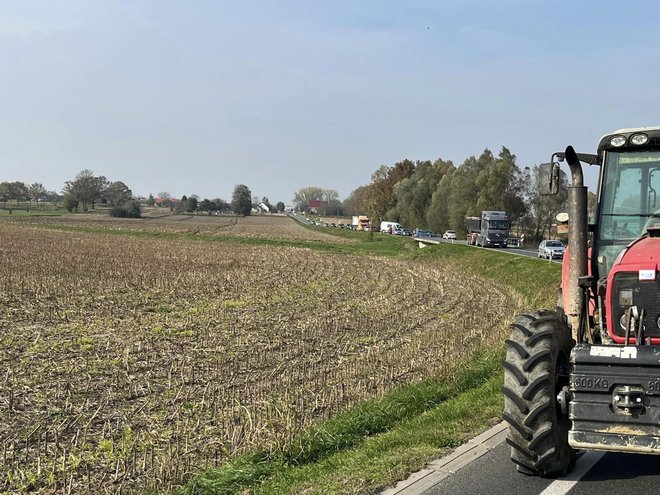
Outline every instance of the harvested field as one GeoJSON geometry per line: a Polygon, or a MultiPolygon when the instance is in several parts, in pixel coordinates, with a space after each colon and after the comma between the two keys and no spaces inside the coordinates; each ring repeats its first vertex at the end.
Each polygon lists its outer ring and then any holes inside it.
{"type": "Polygon", "coordinates": [[[13,221],[0,223],[0,491],[51,493],[113,493],[172,488],[199,470],[222,463],[229,457],[256,448],[278,448],[312,423],[368,398],[376,398],[399,384],[450,373],[455,362],[477,346],[500,345],[505,325],[492,323],[509,319],[518,307],[514,294],[463,274],[458,267],[425,265],[389,259],[330,254],[296,248],[164,239],[48,230],[13,221]],[[487,305],[489,312],[474,310],[487,305]]]}
{"type": "Polygon", "coordinates": [[[46,224],[56,226],[109,228],[115,230],[154,232],[166,232],[184,234],[197,234],[207,236],[223,236],[258,239],[342,243],[352,243],[350,239],[339,238],[320,231],[307,229],[285,215],[272,214],[243,217],[223,215],[218,216],[198,215],[175,215],[153,211],[142,219],[130,219],[112,218],[104,214],[69,215],[58,217],[24,217],[14,220],[21,223],[46,224]]]}

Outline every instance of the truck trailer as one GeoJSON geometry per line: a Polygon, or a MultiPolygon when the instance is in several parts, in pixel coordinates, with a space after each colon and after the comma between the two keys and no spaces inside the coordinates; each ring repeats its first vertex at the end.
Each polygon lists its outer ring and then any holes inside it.
{"type": "Polygon", "coordinates": [[[466,241],[468,245],[474,245],[479,234],[481,229],[481,217],[465,216],[466,236],[466,241]]]}
{"type": "Polygon", "coordinates": [[[369,220],[368,216],[364,215],[352,216],[352,226],[354,230],[363,231],[368,230],[369,226],[369,220]]]}

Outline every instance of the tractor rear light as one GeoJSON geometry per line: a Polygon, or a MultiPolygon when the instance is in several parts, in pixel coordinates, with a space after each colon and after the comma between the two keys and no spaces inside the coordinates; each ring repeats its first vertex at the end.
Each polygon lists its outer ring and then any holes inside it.
{"type": "Polygon", "coordinates": [[[610,140],[610,145],[614,147],[620,147],[626,144],[626,140],[625,136],[619,135],[615,135],[617,136],[613,136],[610,140]]]}
{"type": "Polygon", "coordinates": [[[647,134],[641,133],[637,134],[635,134],[630,137],[630,142],[635,145],[643,145],[647,143],[649,139],[647,134]]]}

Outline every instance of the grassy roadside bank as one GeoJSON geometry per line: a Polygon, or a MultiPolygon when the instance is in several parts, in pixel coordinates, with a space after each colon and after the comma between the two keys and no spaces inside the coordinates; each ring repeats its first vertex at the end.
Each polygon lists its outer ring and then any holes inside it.
{"type": "MultiPolygon", "coordinates": [[[[353,299],[361,282],[377,271],[382,283],[370,285],[360,293],[368,317],[357,321],[355,312],[345,312],[345,322],[374,320],[392,330],[391,324],[378,310],[376,299],[387,290],[391,296],[382,305],[400,311],[404,306],[420,308],[436,321],[436,332],[428,334],[408,356],[411,362],[430,363],[419,359],[428,348],[446,348],[470,357],[457,366],[456,361],[439,376],[444,357],[431,367],[410,369],[404,384],[431,377],[425,381],[404,386],[368,402],[352,402],[358,405],[300,432],[294,441],[264,443],[270,450],[252,451],[239,457],[230,457],[219,469],[206,472],[191,480],[180,493],[373,493],[423,466],[426,462],[475,435],[499,418],[501,409],[500,388],[501,342],[506,323],[501,308],[507,308],[509,317],[524,305],[530,308],[552,307],[555,298],[560,266],[495,251],[445,244],[420,250],[412,239],[339,231],[337,237],[349,237],[356,242],[348,243],[316,235],[317,240],[250,239],[185,232],[148,232],[86,226],[47,225],[41,221],[39,227],[104,235],[87,251],[93,261],[98,249],[126,243],[131,253],[153,252],[142,247],[160,244],[169,251],[185,246],[189,252],[214,254],[207,264],[215,267],[231,253],[246,248],[240,244],[266,245],[267,249],[249,249],[250,254],[261,250],[266,256],[249,258],[273,266],[273,287],[281,283],[283,268],[302,259],[312,259],[290,290],[305,285],[315,272],[308,269],[335,264],[352,276],[336,286],[344,288],[336,301],[353,299]],[[424,288],[408,298],[392,280],[403,275],[407,285],[424,288]],[[490,335],[489,349],[480,351],[469,338],[482,333],[490,335]],[[473,305],[480,302],[487,307],[478,320],[469,320],[478,311],[473,305]],[[490,291],[502,295],[489,305],[483,302],[490,291]],[[396,266],[397,270],[383,274],[382,266],[396,266]],[[151,236],[174,242],[153,243],[151,236]],[[453,301],[441,310],[443,301],[453,301]],[[426,284],[420,283],[426,272],[426,284]],[[448,315],[461,315],[451,320],[448,315]],[[327,256],[311,251],[323,251],[327,256]]],[[[386,334],[385,343],[397,338],[393,353],[399,354],[410,340],[406,338],[412,319],[403,317],[397,331],[386,334]]],[[[354,342],[363,324],[353,324],[346,336],[347,343],[354,342]]],[[[371,369],[367,378],[385,376],[390,364],[371,369]]],[[[192,477],[204,464],[195,459],[185,471],[192,477]]],[[[266,390],[277,386],[281,381],[276,373],[266,380],[266,390]]],[[[292,386],[301,390],[315,378],[307,375],[292,386]]],[[[282,431],[274,425],[284,423],[260,423],[260,431],[282,431]]],[[[273,326],[267,321],[256,327],[255,337],[273,326]]],[[[202,430],[213,422],[207,416],[192,429],[202,430]]],[[[227,382],[214,375],[216,380],[202,379],[224,389],[227,382]]],[[[172,272],[178,275],[186,268],[184,252],[182,267],[174,263],[172,272]]],[[[59,235],[59,247],[63,239],[86,240],[84,236],[59,235]]],[[[319,325],[319,311],[308,314],[313,326],[319,325]]],[[[204,440],[215,439],[225,433],[220,429],[211,432],[204,440]]],[[[252,315],[267,314],[263,306],[255,305],[252,315]]],[[[166,266],[160,262],[150,277],[158,276],[166,266]]],[[[292,326],[288,312],[279,331],[292,326]]],[[[37,239],[49,233],[40,229],[29,233],[37,239]]],[[[185,452],[196,452],[204,449],[198,444],[185,452]]],[[[187,287],[199,287],[196,277],[187,287]]],[[[162,404],[161,396],[155,396],[153,404],[162,404]]],[[[151,315],[144,313],[141,321],[150,321],[151,315]]],[[[229,363],[226,369],[235,369],[236,363],[229,363]]],[[[333,271],[331,282],[340,280],[333,271]]],[[[324,305],[328,291],[319,299],[324,305]]],[[[239,296],[229,302],[244,302],[239,296]]],[[[177,296],[187,300],[183,291],[177,296]]]]}
{"type": "Polygon", "coordinates": [[[498,398],[501,381],[499,370],[501,357],[499,351],[492,354],[476,354],[458,368],[455,376],[449,380],[429,380],[395,390],[379,401],[369,401],[354,409],[319,424],[292,445],[280,452],[260,452],[243,456],[217,469],[209,470],[189,483],[180,494],[229,494],[240,493],[269,494],[298,493],[321,494],[348,493],[372,493],[404,477],[421,466],[440,452],[458,446],[497,417],[502,407],[498,398]]]}
{"type": "MultiPolygon", "coordinates": [[[[502,405],[500,389],[502,380],[501,365],[503,349],[476,350],[473,356],[462,363],[454,377],[430,380],[398,389],[376,402],[370,402],[318,425],[295,444],[279,452],[262,452],[240,457],[218,469],[208,471],[194,479],[178,493],[184,494],[278,494],[295,493],[318,494],[351,494],[376,493],[424,466],[429,461],[457,446],[499,421],[502,405]]],[[[530,309],[554,307],[560,276],[560,266],[493,250],[472,249],[465,246],[446,244],[418,250],[411,246],[411,241],[392,243],[382,237],[374,254],[404,256],[430,263],[442,261],[460,264],[466,272],[497,284],[505,285],[521,295],[530,309]]],[[[358,249],[367,251],[374,241],[364,238],[358,249]]]]}

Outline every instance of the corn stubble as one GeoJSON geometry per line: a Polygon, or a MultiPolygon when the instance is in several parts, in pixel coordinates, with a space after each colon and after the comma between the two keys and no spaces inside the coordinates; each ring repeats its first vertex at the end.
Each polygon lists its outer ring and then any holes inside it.
{"type": "Polygon", "coordinates": [[[476,346],[499,345],[504,330],[498,322],[510,318],[510,292],[465,275],[452,265],[432,266],[388,259],[322,253],[303,249],[55,231],[18,223],[0,222],[0,492],[69,493],[121,493],[172,489],[200,470],[218,465],[240,453],[263,448],[275,450],[287,444],[312,423],[367,399],[377,398],[397,385],[451,373],[453,364],[476,346]]]}

